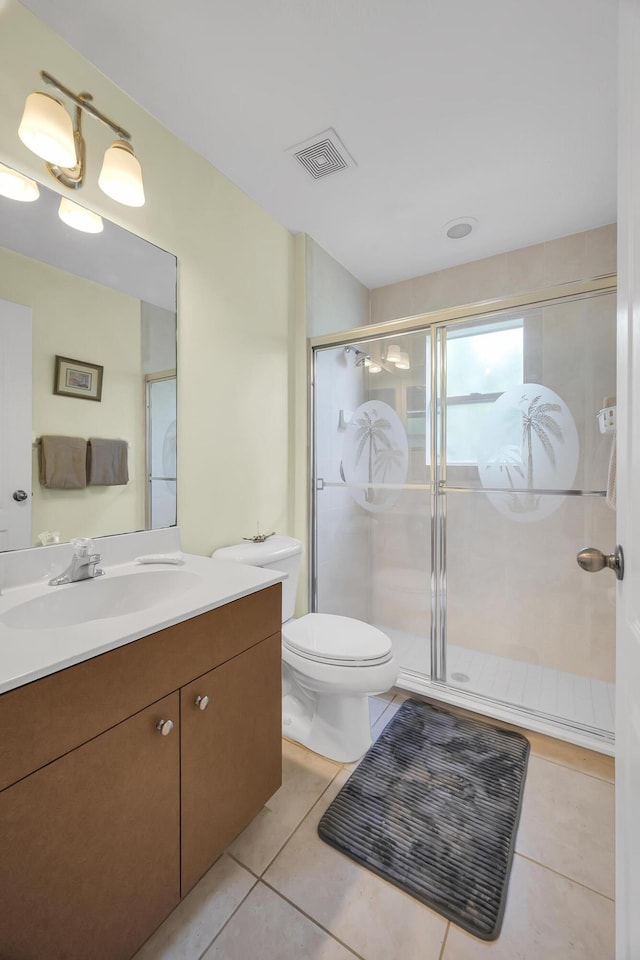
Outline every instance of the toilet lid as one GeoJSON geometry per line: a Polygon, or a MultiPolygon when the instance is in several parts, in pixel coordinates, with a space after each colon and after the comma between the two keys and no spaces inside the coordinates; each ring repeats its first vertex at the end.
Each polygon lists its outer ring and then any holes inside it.
{"type": "Polygon", "coordinates": [[[392,652],[392,645],[388,636],[373,626],[355,619],[329,614],[311,613],[283,625],[283,642],[285,646],[302,657],[347,665],[365,662],[381,662],[387,660],[392,652]]]}

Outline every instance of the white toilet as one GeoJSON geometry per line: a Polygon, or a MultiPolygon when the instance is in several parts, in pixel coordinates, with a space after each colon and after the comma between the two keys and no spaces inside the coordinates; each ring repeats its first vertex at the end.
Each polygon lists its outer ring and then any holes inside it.
{"type": "Polygon", "coordinates": [[[312,613],[297,619],[292,619],[302,556],[302,543],[290,537],[274,536],[261,543],[246,542],[214,551],[214,557],[285,572],[289,575],[283,583],[282,638],[283,734],[322,755],[340,762],[350,762],[361,757],[371,744],[368,697],[386,691],[395,684],[398,672],[390,640],[383,632],[359,620],[330,614],[312,613]]]}

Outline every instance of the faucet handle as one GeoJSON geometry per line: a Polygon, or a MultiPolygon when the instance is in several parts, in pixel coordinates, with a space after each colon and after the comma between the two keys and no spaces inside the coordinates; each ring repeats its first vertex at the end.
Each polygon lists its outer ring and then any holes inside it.
{"type": "Polygon", "coordinates": [[[74,555],[78,557],[88,557],[93,551],[94,543],[91,538],[76,538],[71,541],[74,551],[74,555]]]}

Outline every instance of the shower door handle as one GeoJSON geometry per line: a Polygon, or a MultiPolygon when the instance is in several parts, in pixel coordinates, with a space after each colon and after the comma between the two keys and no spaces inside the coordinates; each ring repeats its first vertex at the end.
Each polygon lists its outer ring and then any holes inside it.
{"type": "Polygon", "coordinates": [[[624,555],[621,545],[616,545],[615,550],[613,554],[605,554],[596,548],[590,547],[582,549],[577,555],[576,559],[578,564],[583,570],[593,573],[598,572],[606,567],[613,570],[618,580],[622,580],[624,576],[624,555]]]}

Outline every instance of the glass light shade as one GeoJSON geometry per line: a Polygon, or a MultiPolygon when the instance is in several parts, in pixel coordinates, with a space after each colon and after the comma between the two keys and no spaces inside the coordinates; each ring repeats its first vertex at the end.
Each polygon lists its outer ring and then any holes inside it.
{"type": "Polygon", "coordinates": [[[72,121],[61,101],[46,93],[36,91],[31,93],[27,98],[18,133],[21,140],[31,151],[49,163],[67,168],[75,167],[77,161],[72,121]]]}
{"type": "Polygon", "coordinates": [[[141,168],[130,144],[123,140],[117,140],[106,151],[98,183],[103,192],[118,202],[128,206],[138,207],[144,205],[145,201],[141,168]]]}
{"type": "Polygon", "coordinates": [[[377,362],[371,361],[368,367],[369,372],[373,374],[381,372],[382,368],[377,362]]]}
{"type": "Polygon", "coordinates": [[[386,357],[389,362],[396,364],[400,361],[401,357],[401,352],[400,347],[396,344],[392,344],[388,346],[387,351],[386,357]]]}
{"type": "Polygon", "coordinates": [[[399,360],[396,363],[396,368],[402,370],[406,370],[410,369],[410,362],[408,352],[404,351],[401,351],[399,360]]]}
{"type": "Polygon", "coordinates": [[[58,214],[60,219],[69,226],[82,232],[95,234],[103,232],[103,222],[101,217],[93,212],[81,206],[65,197],[61,198],[58,214]]]}
{"type": "Polygon", "coordinates": [[[11,199],[23,202],[31,202],[37,200],[39,196],[39,189],[37,183],[33,180],[14,170],[0,163],[0,195],[4,196],[11,199]]]}

